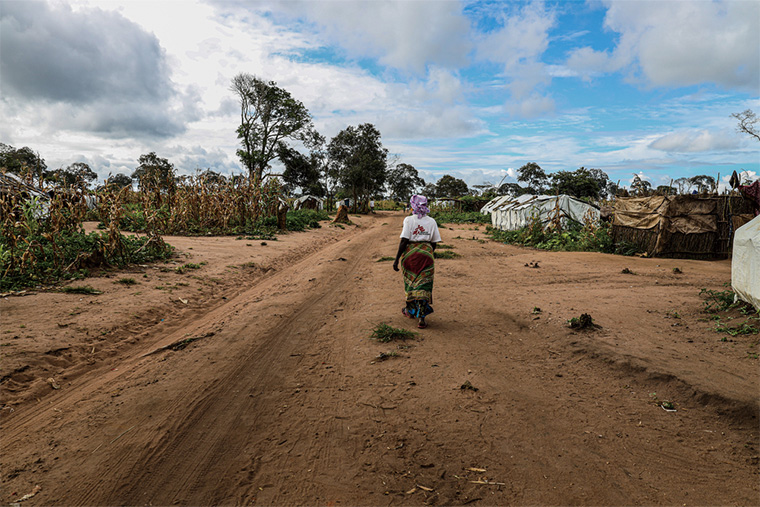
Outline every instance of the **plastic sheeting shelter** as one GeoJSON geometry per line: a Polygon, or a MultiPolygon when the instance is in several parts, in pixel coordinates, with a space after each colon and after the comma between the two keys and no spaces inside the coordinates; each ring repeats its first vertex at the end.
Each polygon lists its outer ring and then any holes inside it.
{"type": "Polygon", "coordinates": [[[544,195],[530,195],[526,194],[515,198],[507,196],[496,198],[481,208],[481,213],[491,213],[491,221],[494,228],[507,231],[518,230],[530,224],[534,217],[538,218],[545,227],[557,221],[564,227],[570,222],[576,222],[582,224],[589,220],[596,223],[600,218],[600,213],[597,208],[567,195],[552,196],[544,195]]]}
{"type": "Polygon", "coordinates": [[[732,288],[739,298],[751,304],[760,312],[760,215],[735,231],[733,244],[732,263],[732,288]]]}
{"type": "Polygon", "coordinates": [[[32,213],[35,218],[44,218],[49,215],[50,197],[45,191],[29,184],[16,175],[11,173],[0,173],[0,193],[16,197],[19,202],[33,203],[32,213]]]}
{"type": "Polygon", "coordinates": [[[295,210],[302,209],[314,209],[321,210],[324,208],[324,204],[323,200],[317,197],[310,195],[305,195],[295,200],[293,206],[295,210]]]}

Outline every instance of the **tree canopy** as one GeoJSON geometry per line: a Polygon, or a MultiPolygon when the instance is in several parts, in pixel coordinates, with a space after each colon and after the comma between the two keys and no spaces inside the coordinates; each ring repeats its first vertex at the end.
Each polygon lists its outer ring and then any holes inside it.
{"type": "Polygon", "coordinates": [[[282,145],[278,151],[278,155],[285,168],[282,177],[287,192],[292,193],[296,188],[300,188],[303,193],[323,197],[325,194],[325,187],[321,181],[322,175],[321,170],[321,161],[315,153],[305,155],[292,148],[282,145]]]}
{"type": "Polygon", "coordinates": [[[423,195],[429,199],[438,197],[436,184],[431,182],[432,183],[425,183],[419,191],[420,194],[423,195]]]}
{"type": "Polygon", "coordinates": [[[220,185],[226,183],[227,179],[225,175],[208,168],[202,171],[199,168],[198,171],[197,176],[204,181],[211,184],[216,185],[220,185]]]}
{"type": "Polygon", "coordinates": [[[503,184],[499,187],[498,192],[501,195],[509,195],[515,197],[528,193],[528,189],[520,186],[519,184],[515,183],[508,182],[503,184]]]}
{"type": "Polygon", "coordinates": [[[9,172],[22,176],[30,175],[35,177],[41,181],[47,168],[44,160],[29,147],[25,147],[18,149],[4,143],[0,143],[0,168],[4,168],[9,172]]]}
{"type": "MultiPolygon", "coordinates": [[[[582,167],[574,171],[558,171],[550,175],[551,183],[551,193],[556,194],[566,194],[578,198],[589,198],[598,199],[602,190],[599,180],[600,175],[591,172],[591,170],[582,167]]],[[[604,172],[604,180],[608,180],[604,172]]]]}
{"type": "Polygon", "coordinates": [[[67,167],[57,169],[53,171],[45,171],[45,179],[56,183],[60,185],[69,187],[76,186],[80,187],[85,186],[97,179],[97,174],[91,169],[89,165],[83,162],[75,162],[67,167]]]}
{"type": "Polygon", "coordinates": [[[366,202],[374,195],[381,192],[386,180],[386,163],[388,150],[382,146],[380,131],[372,124],[366,123],[356,127],[350,126],[338,133],[330,142],[327,149],[329,157],[329,174],[346,190],[352,195],[355,205],[360,198],[366,202]]]}
{"type": "Polygon", "coordinates": [[[527,184],[528,193],[536,194],[540,194],[545,191],[548,178],[545,172],[537,163],[529,162],[518,169],[518,182],[522,182],[527,184]]]}
{"type": "Polygon", "coordinates": [[[418,171],[412,165],[404,163],[400,163],[389,169],[387,177],[387,182],[391,198],[397,200],[407,202],[418,188],[422,187],[426,184],[423,179],[419,177],[418,171]]]}
{"type": "Polygon", "coordinates": [[[131,187],[133,180],[128,176],[122,173],[118,173],[114,175],[109,175],[108,179],[107,179],[105,184],[109,186],[113,185],[119,188],[131,187]]]}
{"type": "Polygon", "coordinates": [[[436,188],[435,192],[437,197],[448,197],[455,198],[464,196],[469,194],[469,189],[465,181],[454,177],[450,175],[444,175],[436,182],[435,187],[436,188]]]}
{"type": "Polygon", "coordinates": [[[714,177],[706,175],[699,175],[689,178],[690,184],[696,187],[697,192],[700,193],[707,192],[713,189],[716,185],[716,181],[714,177]]]}
{"type": "Polygon", "coordinates": [[[131,175],[132,179],[137,180],[140,188],[148,188],[160,190],[170,190],[174,185],[175,172],[174,167],[166,158],[158,157],[154,151],[143,155],[138,158],[139,165],[131,175]]]}
{"type": "Polygon", "coordinates": [[[630,187],[633,194],[637,196],[646,196],[650,195],[652,187],[650,182],[642,179],[638,174],[634,174],[634,177],[630,187]]]}
{"type": "Polygon", "coordinates": [[[268,82],[247,73],[241,73],[234,77],[230,88],[238,97],[241,109],[240,124],[237,131],[242,147],[236,152],[251,177],[256,177],[260,181],[271,161],[277,157],[280,146],[288,141],[300,141],[308,144],[313,126],[311,117],[306,107],[286,90],[277,86],[273,81],[268,82]]]}

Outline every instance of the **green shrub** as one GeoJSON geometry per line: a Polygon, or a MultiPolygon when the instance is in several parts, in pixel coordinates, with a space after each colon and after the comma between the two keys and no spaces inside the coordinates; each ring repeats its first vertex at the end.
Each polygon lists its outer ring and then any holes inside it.
{"type": "Polygon", "coordinates": [[[562,230],[556,231],[546,231],[541,221],[536,218],[528,225],[520,230],[512,231],[503,231],[488,227],[486,233],[495,241],[532,247],[544,250],[561,251],[593,251],[609,253],[613,253],[615,249],[612,241],[611,230],[609,224],[602,224],[598,226],[590,225],[582,225],[574,223],[562,230]]]}
{"type": "Polygon", "coordinates": [[[490,215],[484,215],[479,212],[440,211],[433,211],[428,215],[435,219],[438,224],[447,223],[463,223],[486,224],[490,224],[491,220],[490,215]]]}
{"type": "MultiPolygon", "coordinates": [[[[288,211],[286,219],[286,226],[288,231],[302,231],[308,229],[321,228],[319,221],[328,220],[331,218],[325,210],[319,210],[303,209],[301,210],[288,211]]],[[[274,226],[276,227],[276,218],[274,226]]]]}
{"type": "Polygon", "coordinates": [[[396,340],[404,340],[415,337],[417,333],[407,330],[399,328],[395,328],[384,323],[381,323],[374,327],[371,338],[384,343],[396,340]]]}
{"type": "MultiPolygon", "coordinates": [[[[79,231],[62,231],[56,234],[37,234],[23,239],[33,260],[8,256],[0,257],[0,291],[18,290],[40,284],[53,283],[61,280],[81,278],[89,273],[85,266],[96,267],[100,265],[123,267],[129,264],[142,263],[170,257],[174,248],[163,243],[149,242],[148,237],[117,236],[116,245],[106,232],[93,232],[89,234],[79,231]]],[[[0,253],[9,249],[3,236],[0,240],[0,253]]]]}
{"type": "Polygon", "coordinates": [[[705,312],[720,312],[725,311],[735,306],[734,301],[735,297],[734,293],[731,289],[720,291],[703,288],[700,291],[699,295],[704,297],[705,312]]]}

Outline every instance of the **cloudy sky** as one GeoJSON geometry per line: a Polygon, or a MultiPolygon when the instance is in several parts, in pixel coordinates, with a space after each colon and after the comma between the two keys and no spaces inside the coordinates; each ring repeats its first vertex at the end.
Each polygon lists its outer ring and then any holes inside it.
{"type": "Polygon", "coordinates": [[[726,178],[734,170],[760,174],[760,143],[737,131],[733,114],[750,108],[760,115],[760,1],[691,0],[463,1],[299,0],[277,1],[0,1],[0,143],[37,150],[52,169],[84,160],[104,179],[110,173],[132,174],[140,155],[152,151],[170,160],[183,175],[207,168],[227,174],[243,172],[236,156],[239,108],[229,83],[241,71],[277,82],[308,108],[319,131],[329,139],[347,126],[368,122],[377,126],[389,151],[418,169],[428,182],[450,173],[472,184],[515,181],[516,168],[534,161],[549,173],[583,166],[605,170],[612,180],[627,185],[635,173],[657,186],[679,177],[704,174],[726,178]]]}

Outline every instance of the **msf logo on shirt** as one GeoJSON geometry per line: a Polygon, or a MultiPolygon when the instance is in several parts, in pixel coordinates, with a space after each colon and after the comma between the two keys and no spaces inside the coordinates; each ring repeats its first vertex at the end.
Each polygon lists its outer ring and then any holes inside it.
{"type": "Polygon", "coordinates": [[[421,226],[423,225],[418,225],[414,230],[412,234],[414,236],[429,236],[429,233],[425,231],[425,229],[421,226]]]}

